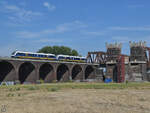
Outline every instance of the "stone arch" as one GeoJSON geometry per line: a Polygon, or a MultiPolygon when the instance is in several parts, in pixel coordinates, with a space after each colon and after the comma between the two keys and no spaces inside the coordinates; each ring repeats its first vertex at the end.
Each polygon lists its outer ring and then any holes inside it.
{"type": "Polygon", "coordinates": [[[57,69],[57,81],[64,81],[68,80],[69,73],[69,69],[67,65],[63,64],[60,64],[57,69]]]}
{"type": "Polygon", "coordinates": [[[35,75],[35,67],[32,63],[28,62],[25,62],[22,64],[21,65],[19,68],[19,80],[21,83],[21,84],[25,82],[32,82],[33,81],[30,77],[27,81],[27,79],[30,75],[32,75],[30,76],[35,75]]]}
{"type": "Polygon", "coordinates": [[[71,73],[72,79],[73,80],[77,80],[79,77],[79,79],[82,78],[81,72],[83,72],[82,67],[79,65],[75,65],[72,69],[71,73]]]}
{"type": "Polygon", "coordinates": [[[15,68],[14,67],[10,62],[6,61],[0,61],[0,82],[7,81],[13,81],[14,80],[15,72],[15,68]]]}
{"type": "Polygon", "coordinates": [[[41,65],[39,71],[39,79],[41,79],[45,81],[46,82],[50,82],[52,78],[54,73],[54,69],[52,65],[48,63],[44,63],[46,64],[41,65]]]}
{"type": "Polygon", "coordinates": [[[94,69],[91,65],[88,65],[85,70],[85,79],[91,78],[91,74],[93,73],[94,69]]]}

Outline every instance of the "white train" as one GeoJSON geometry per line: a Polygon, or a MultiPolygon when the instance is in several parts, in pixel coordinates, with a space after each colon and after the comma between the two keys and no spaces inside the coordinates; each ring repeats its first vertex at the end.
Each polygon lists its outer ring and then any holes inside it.
{"type": "Polygon", "coordinates": [[[12,53],[11,57],[14,58],[30,59],[34,59],[45,60],[49,60],[60,61],[75,62],[87,62],[87,61],[86,57],[75,56],[63,55],[48,54],[42,53],[38,53],[26,52],[20,51],[16,51],[12,53]]]}

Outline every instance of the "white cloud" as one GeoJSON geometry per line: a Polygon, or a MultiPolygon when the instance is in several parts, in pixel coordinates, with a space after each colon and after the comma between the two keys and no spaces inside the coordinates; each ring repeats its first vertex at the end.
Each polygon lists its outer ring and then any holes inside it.
{"type": "Polygon", "coordinates": [[[82,33],[86,35],[99,36],[105,35],[106,31],[82,31],[82,33]]]}
{"type": "Polygon", "coordinates": [[[55,5],[53,5],[47,2],[45,2],[43,3],[44,7],[48,8],[49,11],[52,11],[56,9],[55,5]]]}
{"type": "Polygon", "coordinates": [[[77,20],[69,23],[67,23],[61,24],[55,27],[57,28],[53,29],[49,29],[42,31],[45,33],[62,33],[72,31],[78,30],[84,28],[88,27],[87,26],[87,25],[77,20]]]}
{"type": "Polygon", "coordinates": [[[115,27],[109,27],[108,29],[112,30],[121,31],[150,31],[150,27],[122,27],[119,26],[115,27]]]}
{"type": "Polygon", "coordinates": [[[44,39],[36,40],[36,42],[41,43],[62,43],[63,41],[59,39],[47,38],[42,38],[44,39]]]}
{"type": "Polygon", "coordinates": [[[42,34],[41,32],[36,32],[26,31],[23,31],[15,33],[16,34],[18,38],[33,38],[37,37],[37,38],[43,35],[42,34]]]}
{"type": "Polygon", "coordinates": [[[26,31],[17,32],[16,35],[17,37],[26,38],[34,38],[46,36],[52,34],[58,34],[67,32],[79,30],[87,27],[88,26],[79,21],[73,21],[73,22],[61,24],[57,26],[55,27],[57,28],[51,29],[47,29],[36,32],[26,31]]]}
{"type": "Polygon", "coordinates": [[[0,12],[8,14],[7,15],[8,19],[17,24],[18,23],[22,23],[20,24],[24,23],[29,22],[34,18],[38,16],[40,16],[43,14],[39,12],[34,12],[31,10],[27,10],[24,8],[20,7],[16,5],[11,5],[7,3],[2,3],[4,4],[0,4],[2,5],[0,9],[0,12]]]}

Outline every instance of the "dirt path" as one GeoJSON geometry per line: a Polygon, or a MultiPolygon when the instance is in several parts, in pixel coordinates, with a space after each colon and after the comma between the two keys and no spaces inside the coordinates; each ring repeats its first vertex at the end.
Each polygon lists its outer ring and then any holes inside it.
{"type": "Polygon", "coordinates": [[[6,111],[5,113],[150,113],[150,90],[141,90],[127,89],[121,90],[101,89],[67,89],[63,90],[60,90],[56,92],[51,92],[38,90],[30,91],[26,90],[22,90],[10,93],[10,91],[6,91],[0,92],[0,108],[1,110],[4,106],[2,105],[5,105],[6,111]]]}

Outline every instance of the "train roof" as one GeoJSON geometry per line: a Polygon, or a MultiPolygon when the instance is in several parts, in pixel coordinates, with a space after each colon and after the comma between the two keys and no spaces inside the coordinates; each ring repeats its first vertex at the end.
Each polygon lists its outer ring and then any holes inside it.
{"type": "Polygon", "coordinates": [[[44,53],[40,53],[28,52],[21,51],[17,51],[15,52],[24,53],[32,54],[45,55],[51,55],[55,56],[55,54],[50,54],[44,53]]]}
{"type": "Polygon", "coordinates": [[[85,57],[75,56],[63,55],[57,55],[57,57],[61,56],[64,57],[68,57],[81,58],[87,58],[85,57]]]}
{"type": "Polygon", "coordinates": [[[57,55],[58,58],[60,56],[65,57],[71,57],[68,55],[57,55]]]}
{"type": "MultiPolygon", "coordinates": [[[[55,54],[42,53],[38,53],[30,52],[19,51],[15,51],[15,53],[25,53],[32,54],[45,55],[49,55],[56,56],[55,54]]],[[[68,57],[81,58],[85,58],[86,60],[86,57],[76,56],[65,55],[59,54],[61,55],[57,55],[58,58],[60,56],[64,57],[68,57]]]]}

